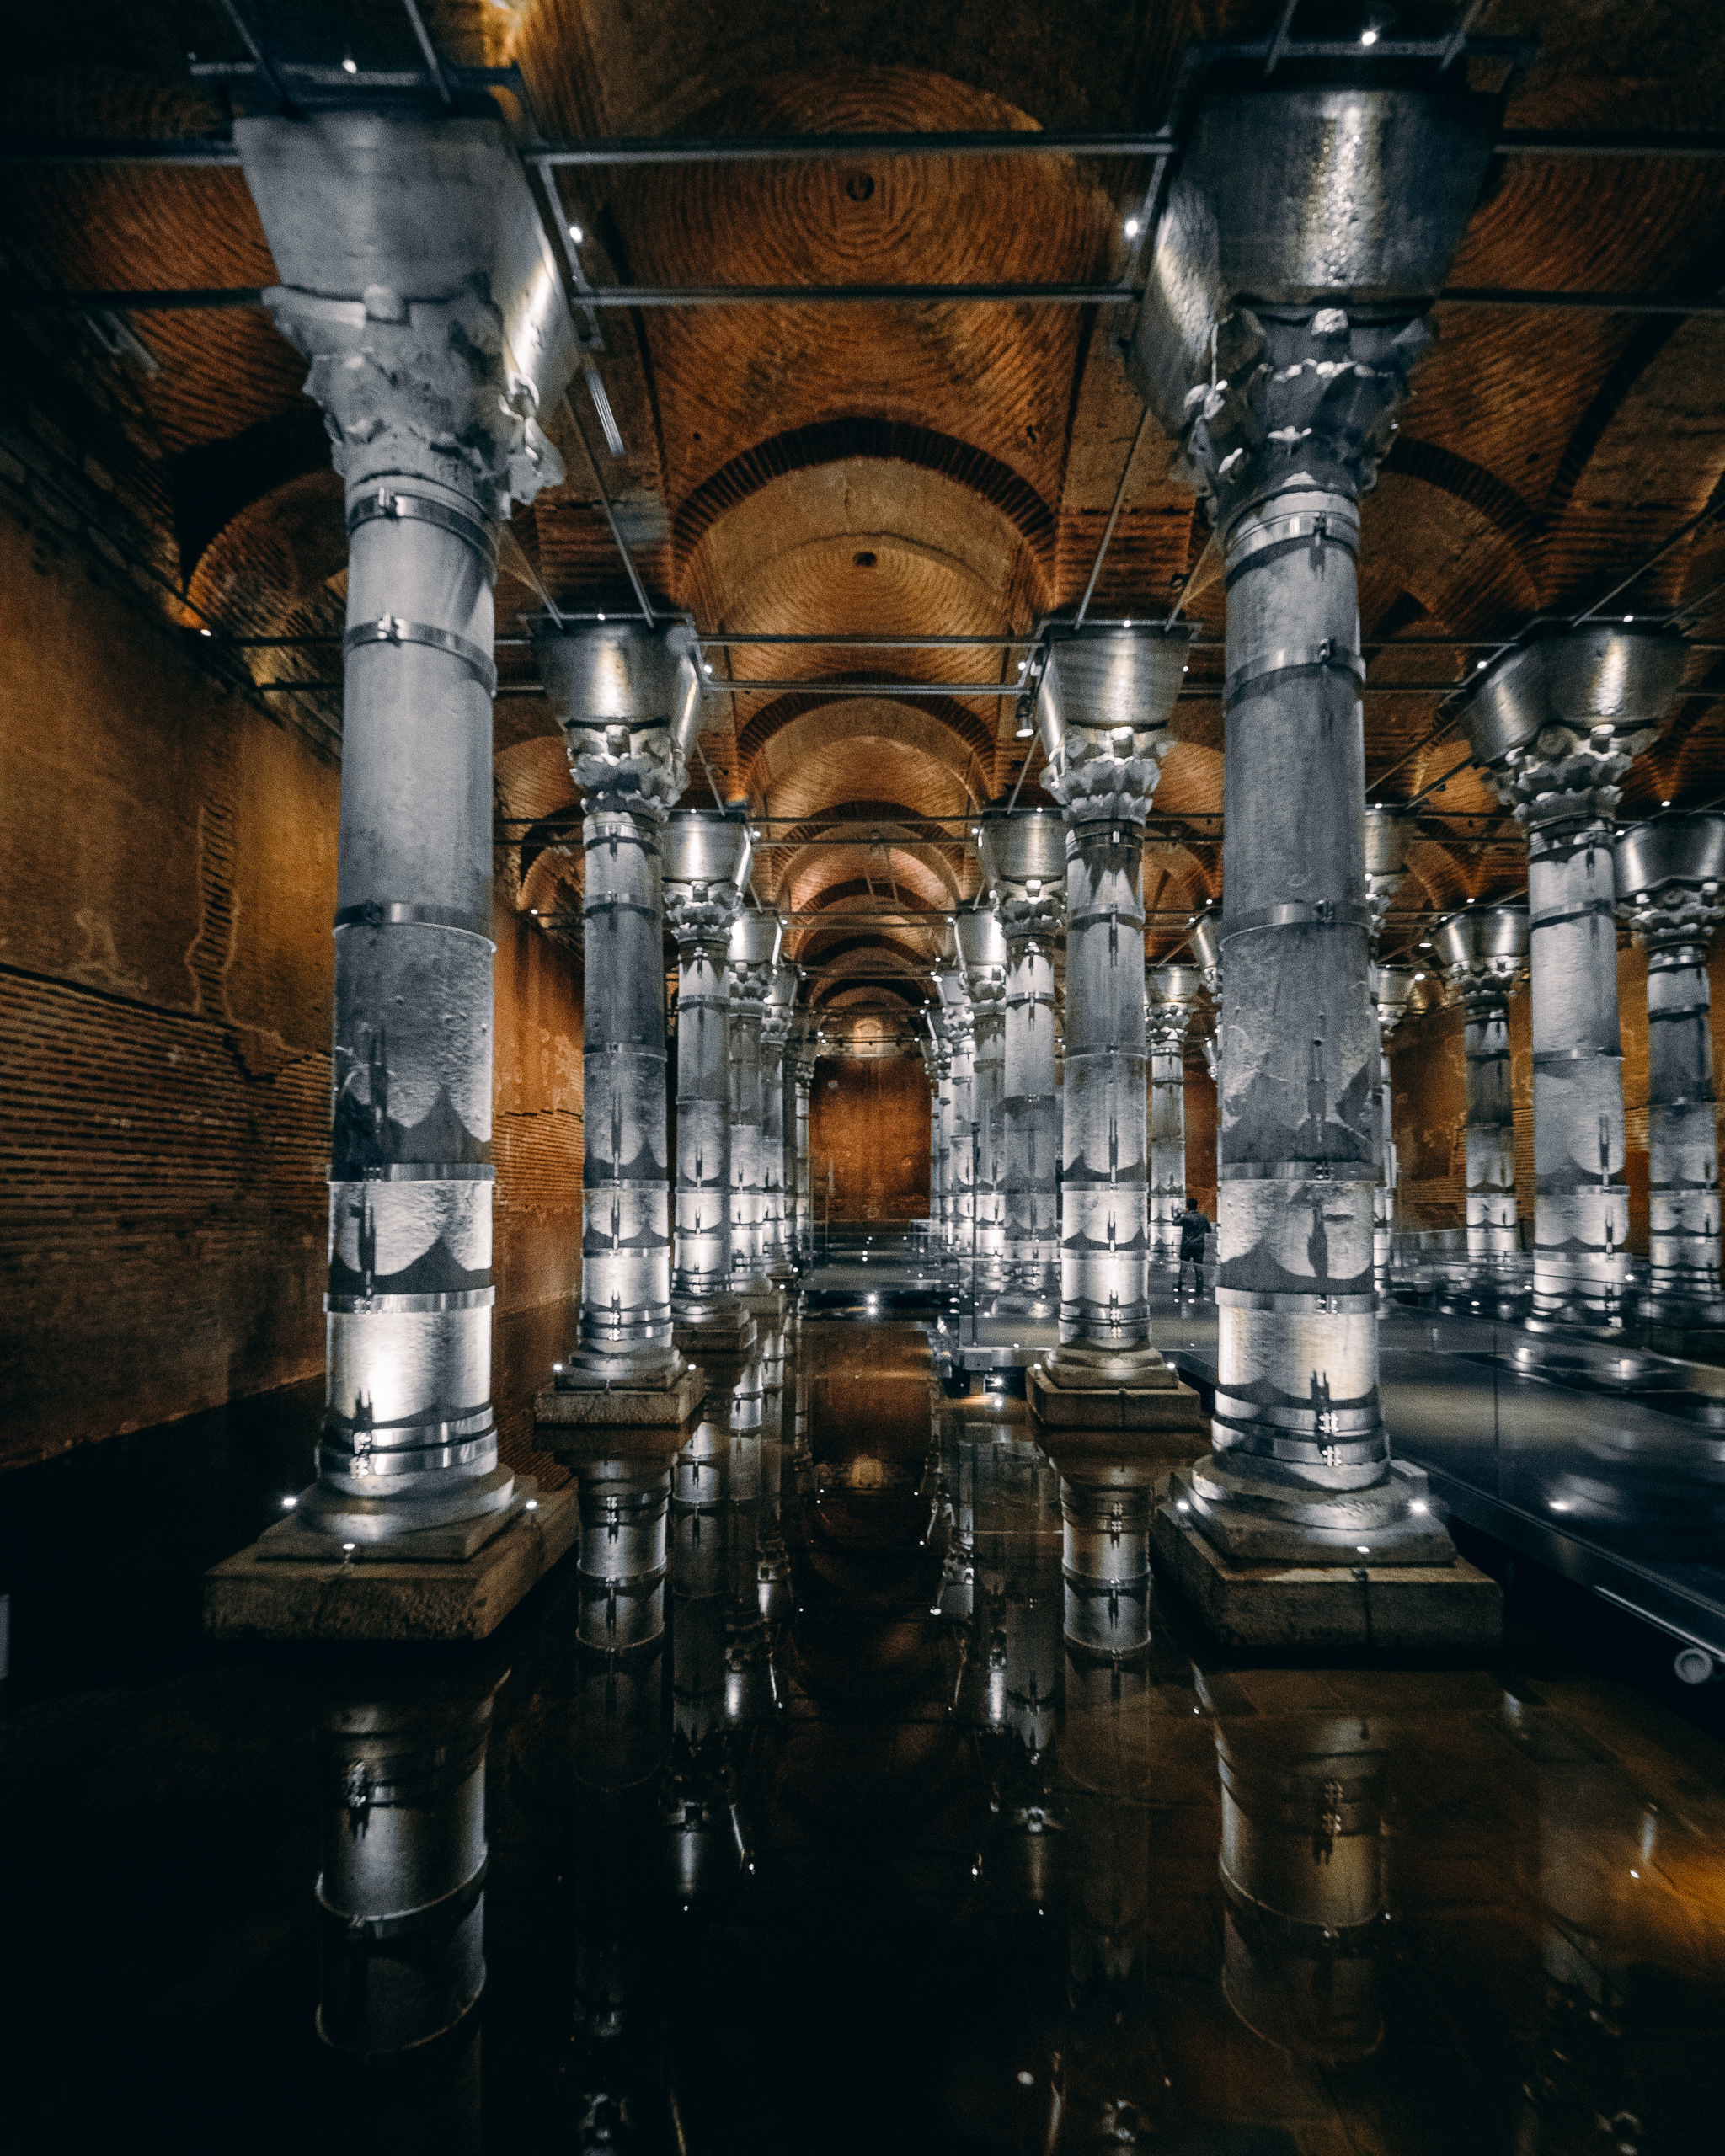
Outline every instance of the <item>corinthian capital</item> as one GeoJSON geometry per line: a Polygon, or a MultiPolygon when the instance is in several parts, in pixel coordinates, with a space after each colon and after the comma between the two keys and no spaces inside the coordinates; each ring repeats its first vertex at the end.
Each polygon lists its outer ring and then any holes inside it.
{"type": "Polygon", "coordinates": [[[1221,529],[1241,505],[1292,487],[1356,498],[1374,485],[1379,465],[1393,443],[1410,374],[1433,340],[1424,321],[1358,322],[1339,306],[1318,306],[1263,318],[1242,307],[1217,323],[1211,374],[1193,384],[1186,394],[1182,454],[1189,483],[1211,498],[1213,521],[1221,529]]]}
{"type": "Polygon", "coordinates": [[[666,879],[664,885],[664,909],[666,925],[678,945],[727,945],[740,902],[739,893],[730,883],[679,883],[666,879]]]}
{"type": "Polygon", "coordinates": [[[542,487],[560,484],[564,472],[556,450],[538,425],[536,389],[508,364],[501,312],[481,294],[484,279],[475,276],[473,289],[443,302],[409,301],[387,286],[368,286],[361,302],[332,301],[288,287],[273,287],[264,296],[278,329],[312,361],[304,389],[323,408],[335,471],[352,485],[377,476],[417,472],[474,496],[491,516],[505,517],[511,500],[528,504],[542,487]]]}

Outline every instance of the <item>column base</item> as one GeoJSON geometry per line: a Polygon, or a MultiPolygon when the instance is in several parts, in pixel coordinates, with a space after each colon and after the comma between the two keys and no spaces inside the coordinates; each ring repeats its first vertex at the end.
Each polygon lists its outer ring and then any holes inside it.
{"type": "Polygon", "coordinates": [[[1117,1357],[1060,1348],[1026,1373],[1026,1397],[1035,1420],[1051,1429],[1166,1432],[1203,1439],[1208,1426],[1196,1395],[1154,1349],[1117,1357]]]}
{"type": "Polygon", "coordinates": [[[746,1359],[756,1340],[758,1327],[756,1317],[739,1306],[713,1316],[686,1318],[674,1313],[674,1346],[686,1357],[746,1359]]]}
{"type": "Polygon", "coordinates": [[[1457,1556],[1445,1564],[1377,1566],[1365,1560],[1354,1566],[1234,1561],[1221,1555],[1176,1507],[1171,1494],[1156,1508],[1151,1524],[1152,1548],[1159,1564],[1221,1645],[1250,1648],[1385,1651],[1461,1656],[1488,1655],[1500,1645],[1503,1628],[1503,1595],[1498,1583],[1457,1556]]]}
{"type": "MultiPolygon", "coordinates": [[[[665,1428],[676,1427],[692,1418],[707,1395],[708,1380],[704,1370],[687,1364],[662,1384],[625,1380],[595,1382],[569,1374],[535,1396],[535,1431],[553,1433],[558,1429],[601,1426],[665,1428]]],[[[554,1437],[540,1436],[537,1442],[554,1449],[554,1437]]]]}
{"type": "Polygon", "coordinates": [[[490,1634],[579,1539],[579,1514],[573,1486],[538,1498],[533,1478],[517,1477],[510,1510],[466,1525],[485,1531],[471,1549],[462,1549],[460,1527],[431,1529],[344,1552],[323,1534],[306,1534],[292,1518],[275,1524],[250,1547],[210,1570],[204,1579],[202,1620],[204,1633],[215,1639],[390,1642],[475,1641],[490,1634]]]}
{"type": "Polygon", "coordinates": [[[1455,1561],[1454,1545],[1431,1508],[1425,1471],[1404,1461],[1391,1460],[1385,1481],[1358,1491],[1334,1491],[1294,1483],[1263,1471],[1255,1459],[1211,1454],[1176,1471],[1172,1500],[1228,1563],[1348,1566],[1369,1556],[1375,1566],[1443,1565],[1455,1561]]]}

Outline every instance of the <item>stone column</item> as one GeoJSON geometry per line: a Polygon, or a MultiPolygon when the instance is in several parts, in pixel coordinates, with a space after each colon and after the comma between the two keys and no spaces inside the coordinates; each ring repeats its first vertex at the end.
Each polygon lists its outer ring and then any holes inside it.
{"type": "MultiPolygon", "coordinates": [[[[1214,93],[1198,112],[1135,339],[1135,366],[1160,416],[1180,432],[1188,472],[1208,495],[1227,583],[1218,1368],[1212,1454],[1182,1484],[1189,1538],[1165,1514],[1157,1537],[1194,1594],[1224,1598],[1233,1637],[1294,1637],[1303,1604],[1315,1638],[1383,1637],[1388,1623],[1420,1637],[1432,1617],[1415,1589],[1397,1618],[1365,1604],[1351,1577],[1366,1556],[1374,1566],[1450,1565],[1455,1550],[1429,1512],[1423,1474],[1393,1462],[1380,1409],[1373,1262],[1378,1039],[1368,974],[1371,922],[1365,856],[1357,502],[1392,440],[1410,371],[1431,339],[1421,317],[1471,213],[1491,154],[1498,104],[1468,93],[1340,84],[1214,93]],[[1306,1588],[1279,1602],[1227,1567],[1284,1561],[1309,1568],[1306,1588]]],[[[1477,1595],[1450,1595],[1456,1623],[1496,1632],[1501,1598],[1482,1577],[1477,1595]]]]}
{"type": "Polygon", "coordinates": [[[1725,1326],[1725,1304],[1721,1298],[1717,1134],[1707,963],[1712,931],[1725,914],[1725,816],[1682,814],[1661,817],[1621,833],[1615,846],[1620,914],[1648,953],[1650,1260],[1647,1292],[1637,1299],[1639,1315],[1663,1325],[1696,1329],[1725,1326]]]}
{"type": "Polygon", "coordinates": [[[1594,625],[1540,638],[1494,664],[1464,707],[1476,758],[1528,831],[1535,1197],[1531,1326],[1620,1326],[1629,1275],[1616,952],[1614,820],[1621,777],[1664,727],[1687,658],[1684,639],[1655,627],[1594,625]]]}
{"type": "Polygon", "coordinates": [[[946,1214],[948,1246],[964,1266],[969,1266],[975,1251],[975,1188],[976,1131],[974,1020],[961,972],[944,970],[934,974],[935,987],[942,1002],[942,1022],[948,1067],[943,1094],[946,1110],[946,1214]]]}
{"type": "Polygon", "coordinates": [[[955,926],[973,1024],[973,1114],[976,1126],[975,1209],[978,1295],[994,1296],[1005,1285],[1004,1141],[1004,1043],[1007,947],[997,914],[972,907],[960,910],[955,926]]]}
{"type": "Polygon", "coordinates": [[[995,1300],[996,1313],[1049,1318],[1058,1310],[1058,1230],[1055,1171],[1060,1139],[1055,1075],[1056,1007],[1054,959],[1063,914],[1065,877],[1064,826],[1057,812],[1041,808],[1011,813],[999,807],[984,814],[980,846],[984,870],[993,890],[1007,953],[1003,1011],[1001,1115],[1004,1132],[1005,1291],[995,1300]]]}
{"type": "Polygon", "coordinates": [[[1202,1043],[1208,1072],[1217,1090],[1216,1140],[1218,1207],[1220,1212],[1221,1142],[1221,1020],[1223,977],[1221,958],[1222,910],[1217,905],[1206,908],[1194,921],[1188,937],[1214,1011],[1215,1029],[1202,1043]]]}
{"type": "Polygon", "coordinates": [[[1149,1259],[1152,1266],[1178,1271],[1180,1240],[1179,1218],[1186,1204],[1185,1046],[1194,1006],[1204,980],[1200,970],[1193,965],[1167,964],[1148,969],[1146,1020],[1151,1062],[1149,1259]]]}
{"type": "Polygon", "coordinates": [[[795,1278],[787,1236],[788,1193],[785,1170],[785,1053],[793,1022],[797,981],[795,969],[778,965],[772,972],[765,1003],[761,1030],[761,1071],[762,1111],[761,1147],[762,1207],[761,1240],[761,1263],[772,1284],[783,1286],[795,1278]]]}
{"type": "Polygon", "coordinates": [[[334,963],[334,1101],[330,1180],[326,1406],[316,1485],[297,1505],[295,1534],[364,1545],[435,1529],[441,1557],[467,1556],[525,1501],[498,1455],[492,1401],[492,715],[494,577],[499,524],[563,472],[534,415],[566,381],[574,350],[555,274],[516,157],[502,127],[490,120],[434,121],[351,111],[238,120],[234,137],[282,283],[265,295],[278,329],[312,362],[305,388],[321,406],[344,488],[350,543],[334,963]]]}
{"type": "Polygon", "coordinates": [[[583,1262],[578,1347],[556,1374],[558,1391],[589,1394],[590,1419],[609,1420],[604,1398],[620,1390],[663,1395],[660,1415],[680,1421],[691,1374],[672,1339],[670,1196],[667,1156],[665,1009],[661,845],[667,813],[686,786],[686,757],[699,720],[694,634],[680,625],[665,632],[628,622],[537,637],[536,647],[550,706],[565,733],[573,776],[585,795],[583,829],[585,970],[583,1262]]]}
{"type": "Polygon", "coordinates": [[[766,997],[778,953],[782,926],[776,915],[745,910],[734,924],[729,950],[731,1006],[731,1143],[733,1277],[737,1290],[749,1295],[772,1292],[761,1251],[763,1202],[761,1139],[763,1102],[761,1049],[766,997]]]}
{"type": "Polygon", "coordinates": [[[749,873],[751,845],[745,819],[702,811],[678,811],[670,817],[663,841],[665,920],[677,943],[680,967],[677,1010],[677,1171],[671,1306],[677,1326],[735,1331],[744,1316],[733,1293],[730,1217],[730,1054],[729,942],[749,873]]]}
{"type": "Polygon", "coordinates": [[[949,1108],[945,1081],[950,1068],[940,1029],[937,1006],[925,1006],[921,1015],[928,1039],[921,1046],[930,1089],[930,1192],[929,1240],[932,1256],[939,1258],[946,1250],[946,1210],[947,1123],[949,1108]]]}
{"type": "Polygon", "coordinates": [[[1526,909],[1516,905],[1466,907],[1434,923],[1431,933],[1438,963],[1466,1012],[1466,1244],[1469,1273],[1475,1287],[1502,1289],[1514,1274],[1519,1253],[1512,1079],[1508,1030],[1508,1001],[1513,985],[1525,975],[1530,938],[1526,909]]]}
{"type": "Polygon", "coordinates": [[[1389,1294],[1391,1270],[1394,1198],[1397,1172],[1392,1129],[1392,1097],[1386,1042],[1404,1011],[1413,982],[1412,968],[1377,966],[1379,942],[1390,906],[1404,878],[1407,851],[1414,833],[1413,819],[1389,805],[1367,804],[1364,821],[1366,903],[1369,914],[1374,1008],[1378,1022],[1377,1079],[1373,1091],[1378,1128],[1378,1185],[1374,1201],[1374,1277],[1375,1291],[1381,1301],[1389,1294]]]}
{"type": "Polygon", "coordinates": [[[794,1096],[794,1168],[796,1198],[796,1235],[793,1246],[798,1265],[806,1267],[813,1262],[814,1214],[810,1132],[811,1101],[818,1044],[809,1031],[805,1017],[805,1029],[796,1048],[793,1064],[794,1096]]]}
{"type": "Polygon", "coordinates": [[[1174,737],[1171,725],[1190,632],[1180,629],[1054,631],[1038,713],[1049,761],[1043,785],[1062,804],[1066,823],[1066,953],[1060,1341],[1053,1362],[1070,1372],[1087,1371],[1117,1388],[1167,1380],[1161,1357],[1149,1347],[1145,1278],[1147,1218],[1147,1107],[1141,881],[1142,832],[1162,760],[1174,737]]]}
{"type": "Polygon", "coordinates": [[[1395,1195],[1399,1179],[1399,1165],[1394,1139],[1392,1084],[1387,1043],[1407,1010],[1416,974],[1410,966],[1373,963],[1370,974],[1378,1041],[1376,1081],[1373,1091],[1373,1109],[1376,1119],[1378,1179],[1374,1201],[1374,1284],[1381,1307],[1391,1293],[1395,1195]]]}

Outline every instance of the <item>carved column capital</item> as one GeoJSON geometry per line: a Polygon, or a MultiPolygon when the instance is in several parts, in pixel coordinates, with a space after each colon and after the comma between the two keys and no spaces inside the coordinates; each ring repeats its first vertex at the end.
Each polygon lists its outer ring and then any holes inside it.
{"type": "Polygon", "coordinates": [[[1260,317],[1241,307],[1216,324],[1212,375],[1188,391],[1182,455],[1189,482],[1210,498],[1213,520],[1220,530],[1248,503],[1294,487],[1355,497],[1370,488],[1397,431],[1397,416],[1412,371],[1433,340],[1423,318],[1387,323],[1356,321],[1341,307],[1319,305],[1295,314],[1260,317]]]}
{"type": "Polygon", "coordinates": [[[506,517],[511,500],[529,504],[542,487],[559,484],[564,474],[557,451],[539,426],[535,387],[509,366],[500,311],[473,290],[441,302],[409,301],[385,286],[368,286],[361,302],[332,300],[287,286],[272,287],[264,297],[279,331],[312,362],[304,388],[323,408],[335,469],[352,488],[373,478],[416,472],[473,496],[491,517],[506,517]]]}
{"type": "MultiPolygon", "coordinates": [[[[1057,757],[1044,773],[1042,787],[1062,806],[1068,821],[1087,836],[1098,825],[1123,823],[1138,826],[1146,820],[1159,781],[1162,764],[1174,741],[1172,728],[1139,729],[1124,727],[1105,730],[1069,726],[1057,757]]],[[[1003,931],[1009,933],[1004,904],[1001,911],[1003,931]]]]}
{"type": "Polygon", "coordinates": [[[731,926],[741,903],[739,892],[730,882],[666,882],[663,884],[665,921],[679,947],[714,946],[720,962],[724,962],[731,926]]]}
{"type": "Polygon", "coordinates": [[[1715,927],[1725,918],[1725,894],[1717,884],[1710,883],[1696,888],[1671,883],[1619,902],[1618,918],[1630,928],[1636,942],[1646,948],[1651,959],[1680,950],[1693,950],[1696,963],[1704,963],[1715,927]]]}
{"type": "Polygon", "coordinates": [[[1530,744],[1509,750],[1501,764],[1491,767],[1486,774],[1503,803],[1527,828],[1530,849],[1543,854],[1560,854],[1572,850],[1590,828],[1612,820],[1621,797],[1620,782],[1637,756],[1658,737],[1655,727],[1626,734],[1608,723],[1591,727],[1583,720],[1573,724],[1546,723],[1530,744]]]}

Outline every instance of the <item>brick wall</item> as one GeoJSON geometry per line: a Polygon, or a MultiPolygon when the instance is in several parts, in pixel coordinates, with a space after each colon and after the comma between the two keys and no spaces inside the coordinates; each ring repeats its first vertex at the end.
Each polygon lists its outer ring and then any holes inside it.
{"type": "MultiPolygon", "coordinates": [[[[322,1366],[333,902],[339,770],[307,739],[215,685],[174,632],[61,542],[0,511],[0,750],[8,779],[0,798],[0,1161],[8,1197],[0,1211],[0,1465],[19,1464],[314,1374],[322,1366]]],[[[567,1296],[579,1276],[581,1037],[579,971],[564,950],[498,908],[497,1273],[500,1314],[567,1296]]]]}
{"type": "Polygon", "coordinates": [[[831,1059],[817,1062],[811,1095],[810,1139],[816,1220],[826,1218],[829,1162],[832,1170],[831,1215],[835,1219],[906,1219],[925,1215],[929,1207],[930,1107],[927,1074],[921,1060],[831,1059]]]}

